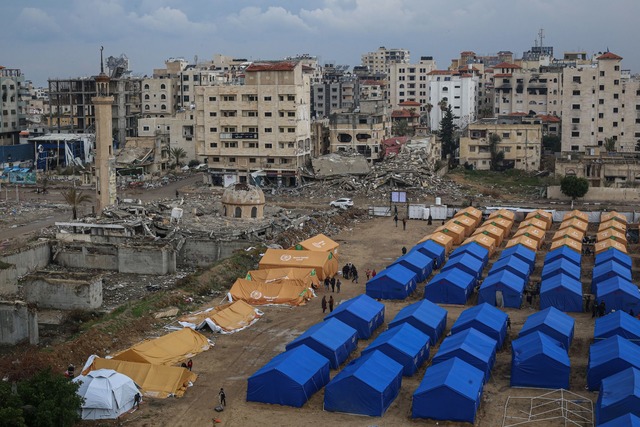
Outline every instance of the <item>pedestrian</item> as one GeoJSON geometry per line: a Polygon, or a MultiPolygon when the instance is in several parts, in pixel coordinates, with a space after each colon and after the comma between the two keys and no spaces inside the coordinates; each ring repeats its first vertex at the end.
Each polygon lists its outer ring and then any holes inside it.
{"type": "Polygon", "coordinates": [[[336,283],[337,293],[340,293],[341,283],[340,279],[338,279],[336,283]]]}
{"type": "Polygon", "coordinates": [[[427,224],[429,225],[432,225],[432,217],[430,213],[427,220],[427,224]]]}
{"type": "Polygon", "coordinates": [[[375,269],[373,269],[371,273],[371,276],[372,278],[376,276],[377,273],[375,269]]]}
{"type": "Polygon", "coordinates": [[[407,253],[407,249],[404,245],[402,248],[402,255],[405,255],[407,253]]]}
{"type": "Polygon", "coordinates": [[[405,216],[402,220],[403,226],[403,230],[407,230],[406,229],[407,220],[405,216]]]}
{"type": "Polygon", "coordinates": [[[189,371],[192,371],[193,362],[192,359],[189,359],[187,363],[187,367],[189,371]]]}
{"type": "Polygon", "coordinates": [[[327,307],[327,301],[326,296],[323,296],[323,298],[321,302],[322,309],[323,315],[326,311],[327,307]]]}
{"type": "Polygon", "coordinates": [[[331,280],[327,277],[325,277],[324,281],[324,285],[327,292],[329,291],[330,281],[331,280]]]}
{"type": "Polygon", "coordinates": [[[532,292],[530,291],[525,291],[526,295],[526,300],[529,305],[529,307],[532,307],[532,292]]]}
{"type": "Polygon", "coordinates": [[[591,306],[592,318],[595,318],[597,316],[598,310],[598,305],[597,301],[594,301],[594,303],[592,307],[591,306]]]}
{"type": "Polygon", "coordinates": [[[67,370],[64,375],[68,378],[73,380],[75,371],[75,367],[73,364],[69,364],[67,370]]]}
{"type": "Polygon", "coordinates": [[[606,311],[606,306],[604,301],[601,301],[599,307],[599,314],[598,312],[599,317],[603,317],[605,315],[606,311]]]}
{"type": "Polygon", "coordinates": [[[175,193],[176,198],[179,198],[179,192],[177,189],[175,193]]]}
{"type": "Polygon", "coordinates": [[[346,279],[348,279],[349,273],[349,268],[348,264],[345,264],[343,267],[342,271],[343,273],[343,277],[346,279]]]}
{"type": "Polygon", "coordinates": [[[511,331],[511,321],[509,315],[507,318],[507,324],[506,322],[507,328],[508,329],[506,330],[511,331]]]}
{"type": "Polygon", "coordinates": [[[585,308],[585,312],[589,313],[591,306],[591,295],[589,294],[586,295],[585,308]]]}
{"type": "Polygon", "coordinates": [[[398,224],[398,216],[396,213],[394,216],[395,225],[397,228],[398,224]]]}
{"type": "Polygon", "coordinates": [[[334,292],[335,290],[335,286],[336,282],[335,278],[331,278],[330,280],[331,288],[331,292],[334,292]]]}
{"type": "Polygon", "coordinates": [[[141,396],[139,392],[134,395],[134,407],[137,409],[139,409],[139,405],[141,400],[141,396]]]}
{"type": "Polygon", "coordinates": [[[433,264],[432,268],[433,270],[437,270],[438,266],[437,259],[434,258],[433,260],[433,264]]]}
{"type": "Polygon", "coordinates": [[[330,312],[332,312],[334,307],[334,300],[332,294],[329,299],[329,308],[330,312]]]}
{"type": "Polygon", "coordinates": [[[371,270],[367,268],[365,271],[366,277],[368,282],[369,278],[370,280],[371,274],[371,270]]]}
{"type": "Polygon", "coordinates": [[[226,395],[223,388],[221,388],[219,392],[219,401],[220,405],[225,406],[226,406],[226,395]]]}
{"type": "Polygon", "coordinates": [[[398,214],[397,205],[394,205],[394,214],[396,215],[398,214]]]}
{"type": "Polygon", "coordinates": [[[355,266],[353,266],[352,269],[352,284],[354,281],[357,285],[358,283],[358,274],[357,270],[355,266]]]}

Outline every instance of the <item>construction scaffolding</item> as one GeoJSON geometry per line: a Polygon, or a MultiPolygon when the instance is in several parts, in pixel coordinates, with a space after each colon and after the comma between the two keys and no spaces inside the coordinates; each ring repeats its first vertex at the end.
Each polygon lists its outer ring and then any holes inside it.
{"type": "Polygon", "coordinates": [[[502,426],[507,427],[544,423],[545,426],[565,426],[569,425],[585,427],[590,427],[594,426],[593,409],[593,403],[590,399],[563,389],[558,389],[533,397],[517,397],[509,396],[506,401],[502,426]]]}

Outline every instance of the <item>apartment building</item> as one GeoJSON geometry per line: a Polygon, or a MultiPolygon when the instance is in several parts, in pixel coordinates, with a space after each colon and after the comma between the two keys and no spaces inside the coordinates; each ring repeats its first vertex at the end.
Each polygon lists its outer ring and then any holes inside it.
{"type": "Polygon", "coordinates": [[[386,74],[390,65],[394,63],[409,64],[410,60],[410,54],[409,50],[396,48],[388,49],[383,46],[376,51],[363,54],[361,64],[369,70],[369,72],[375,73],[386,74]]]}
{"type": "Polygon", "coordinates": [[[310,122],[310,79],[301,61],[261,61],[249,65],[244,71],[243,84],[225,84],[195,87],[195,139],[197,156],[208,164],[216,183],[246,182],[249,173],[257,180],[285,186],[297,185],[300,171],[310,162],[311,145],[310,122]]]}
{"type": "Polygon", "coordinates": [[[323,70],[323,74],[322,78],[311,85],[312,95],[311,93],[312,105],[311,111],[313,119],[320,119],[327,118],[333,111],[355,109],[358,105],[360,86],[358,77],[352,74],[346,72],[349,66],[342,66],[326,65],[323,70]]]}
{"type": "Polygon", "coordinates": [[[496,152],[504,152],[504,158],[501,165],[495,167],[507,169],[512,168],[528,171],[537,171],[540,166],[540,158],[542,150],[542,121],[534,119],[520,123],[502,123],[499,118],[494,119],[486,119],[470,124],[460,140],[460,151],[459,155],[460,163],[470,165],[479,170],[490,170],[492,160],[490,139],[492,134],[498,135],[500,139],[495,148],[496,152]]]}
{"type": "Polygon", "coordinates": [[[470,70],[435,70],[428,73],[429,93],[429,99],[428,103],[432,106],[432,110],[429,114],[430,129],[435,130],[439,129],[441,120],[443,116],[443,110],[439,107],[445,104],[452,107],[454,118],[454,122],[460,129],[477,120],[477,106],[479,77],[470,70]]]}
{"type": "Polygon", "coordinates": [[[389,108],[394,109],[404,102],[411,101],[421,103],[418,112],[422,114],[426,112],[426,106],[429,102],[429,82],[428,77],[431,72],[437,69],[435,60],[430,56],[422,56],[418,64],[394,63],[389,64],[388,69],[388,90],[389,108]]]}
{"type": "MultiPolygon", "coordinates": [[[[162,150],[166,150],[166,154],[162,154],[162,158],[168,157],[171,149],[178,148],[182,149],[187,156],[181,161],[187,164],[192,160],[203,160],[196,155],[195,126],[195,118],[196,114],[195,110],[190,110],[179,111],[172,116],[160,117],[143,118],[139,120],[138,136],[143,137],[162,137],[162,150]]],[[[160,169],[164,170],[164,167],[160,169]]]]}
{"type": "Polygon", "coordinates": [[[359,111],[352,111],[334,112],[329,119],[329,139],[331,152],[357,153],[363,155],[369,162],[379,159],[382,141],[388,136],[390,123],[387,118],[385,101],[361,101],[359,111]]]}
{"type": "Polygon", "coordinates": [[[620,153],[606,152],[603,147],[592,147],[583,152],[572,152],[557,159],[555,165],[556,175],[561,176],[565,176],[572,175],[585,178],[589,181],[590,187],[633,188],[640,186],[640,163],[637,158],[637,153],[624,152],[620,153]]]}
{"type": "Polygon", "coordinates": [[[11,69],[0,66],[0,90],[1,94],[0,107],[0,145],[11,145],[19,143],[19,136],[21,131],[27,129],[26,116],[26,101],[29,97],[28,89],[25,84],[25,79],[20,69],[11,69]]]}

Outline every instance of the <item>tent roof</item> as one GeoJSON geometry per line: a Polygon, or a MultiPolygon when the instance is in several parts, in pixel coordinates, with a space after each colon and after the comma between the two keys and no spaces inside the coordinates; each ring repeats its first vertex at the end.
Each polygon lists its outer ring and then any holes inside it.
{"type": "Polygon", "coordinates": [[[640,344],[640,321],[622,310],[616,310],[615,312],[596,318],[594,332],[594,338],[599,339],[606,338],[612,335],[621,335],[623,338],[632,339],[638,344],[640,344]]]}
{"type": "Polygon", "coordinates": [[[77,393],[85,399],[82,405],[82,409],[92,409],[112,411],[109,418],[117,418],[121,413],[123,409],[132,404],[134,397],[139,391],[133,380],[127,376],[110,369],[98,369],[79,376],[72,379],[73,383],[80,383],[77,393]]]}
{"type": "Polygon", "coordinates": [[[547,278],[541,282],[541,292],[546,292],[556,288],[561,287],[567,289],[572,292],[578,294],[582,296],[582,283],[576,279],[568,275],[563,273],[559,273],[559,274],[551,276],[547,278]]]}
{"type": "Polygon", "coordinates": [[[611,276],[615,275],[630,281],[632,280],[631,270],[627,267],[620,264],[612,260],[607,261],[595,265],[592,271],[592,277],[596,282],[601,277],[607,276],[611,276]]]}
{"type": "Polygon", "coordinates": [[[409,305],[400,310],[393,320],[389,324],[390,326],[398,321],[409,317],[413,317],[432,327],[437,327],[442,320],[447,318],[447,310],[426,299],[423,299],[419,301],[409,305]]]}
{"type": "Polygon", "coordinates": [[[485,234],[495,239],[497,244],[501,243],[504,238],[505,234],[505,230],[499,227],[489,224],[485,224],[473,231],[473,235],[480,234],[485,234]]]}
{"type": "Polygon", "coordinates": [[[530,333],[532,330],[536,331],[545,325],[567,338],[572,338],[574,331],[575,321],[572,317],[553,307],[549,307],[541,311],[532,314],[528,316],[518,336],[523,336],[530,333]]]}
{"type": "Polygon", "coordinates": [[[564,258],[559,258],[554,260],[549,263],[545,263],[542,270],[541,275],[543,280],[549,276],[557,274],[560,272],[564,273],[578,280],[580,279],[581,275],[581,268],[574,263],[564,258]]]}
{"type": "Polygon", "coordinates": [[[627,252],[626,244],[612,239],[605,239],[607,240],[600,241],[595,244],[595,251],[596,255],[606,250],[612,249],[616,249],[621,251],[626,254],[627,252]]]}
{"type": "Polygon", "coordinates": [[[547,229],[551,226],[553,217],[552,213],[542,210],[538,209],[527,214],[525,219],[529,219],[534,218],[539,219],[543,221],[547,224],[547,229]]]}
{"type": "Polygon", "coordinates": [[[571,249],[581,254],[582,250],[582,243],[575,240],[569,237],[563,237],[565,238],[558,239],[552,242],[550,249],[552,251],[563,246],[566,246],[571,249]]]}
{"type": "Polygon", "coordinates": [[[150,363],[156,365],[175,365],[201,352],[209,349],[209,341],[205,336],[189,328],[184,328],[154,339],[146,340],[127,349],[115,355],[112,360],[120,360],[132,362],[150,363]]]}
{"type": "Polygon", "coordinates": [[[528,249],[532,251],[537,251],[538,247],[538,242],[535,240],[523,235],[516,238],[511,238],[507,243],[506,248],[516,245],[521,245],[528,249]]]}
{"type": "Polygon", "coordinates": [[[531,238],[539,242],[544,240],[546,233],[546,231],[538,228],[534,226],[530,225],[531,226],[520,227],[516,232],[513,237],[515,238],[523,235],[531,238]]]}
{"type": "Polygon", "coordinates": [[[462,312],[452,327],[452,332],[464,329],[467,324],[477,321],[487,326],[496,331],[500,331],[506,326],[507,314],[487,303],[483,303],[467,309],[462,312]]]}
{"type": "Polygon", "coordinates": [[[314,268],[305,268],[285,267],[283,268],[273,268],[257,270],[250,270],[245,278],[248,280],[254,280],[269,283],[286,280],[300,281],[302,283],[308,285],[315,284],[319,286],[320,282],[314,268]]]}
{"type": "Polygon", "coordinates": [[[456,268],[449,269],[451,270],[442,271],[436,275],[429,281],[429,285],[440,281],[444,281],[454,286],[461,288],[468,288],[475,281],[474,277],[467,273],[461,270],[456,268]]]}
{"type": "Polygon", "coordinates": [[[408,283],[416,277],[416,273],[402,264],[401,265],[400,261],[404,261],[412,265],[415,265],[421,268],[424,267],[411,262],[408,258],[401,257],[392,264],[383,270],[377,273],[377,275],[369,280],[369,282],[373,282],[377,279],[381,281],[384,276],[394,281],[404,285],[408,283]]]}
{"type": "Polygon", "coordinates": [[[594,343],[590,346],[589,359],[589,364],[588,369],[608,363],[615,359],[622,359],[630,362],[635,366],[640,366],[640,347],[626,339],[616,335],[594,343]]]}
{"type": "Polygon", "coordinates": [[[458,255],[463,253],[467,253],[472,255],[478,259],[486,263],[488,259],[489,255],[489,251],[487,249],[476,242],[473,241],[458,247],[450,255],[450,259],[458,255]]]}
{"type": "Polygon", "coordinates": [[[486,221],[486,224],[487,223],[500,228],[504,230],[506,235],[505,236],[509,234],[513,225],[513,221],[506,218],[500,218],[494,217],[486,221]]]}
{"type": "Polygon", "coordinates": [[[447,271],[451,269],[458,268],[462,266],[466,267],[466,271],[472,270],[477,273],[480,273],[484,267],[483,262],[474,256],[468,253],[462,253],[454,257],[450,257],[449,259],[441,271],[447,271]]]}
{"type": "Polygon", "coordinates": [[[422,394],[438,388],[444,386],[467,398],[472,401],[478,400],[482,390],[484,381],[484,373],[474,366],[457,357],[454,357],[440,363],[431,366],[427,369],[423,379],[419,386],[415,391],[414,395],[422,394]]]}
{"type": "Polygon", "coordinates": [[[626,413],[626,414],[606,422],[599,424],[599,427],[640,427],[640,417],[632,413],[626,413]]]}
{"type": "MultiPolygon", "coordinates": [[[[528,276],[530,272],[530,266],[531,265],[514,255],[499,258],[491,267],[489,274],[490,275],[494,274],[501,270],[507,270],[512,273],[521,272],[528,276]]],[[[522,274],[515,274],[519,276],[522,274]]]]}
{"type": "Polygon", "coordinates": [[[366,295],[362,294],[360,295],[340,303],[337,307],[331,314],[334,315],[342,311],[349,311],[357,317],[367,320],[369,320],[377,315],[382,311],[384,311],[385,305],[366,295]]]}
{"type": "Polygon", "coordinates": [[[543,231],[547,231],[549,227],[545,221],[535,218],[529,218],[519,224],[519,228],[522,228],[526,227],[531,226],[535,227],[543,231]]]}
{"type": "Polygon", "coordinates": [[[553,235],[552,240],[553,241],[559,240],[565,238],[570,238],[577,241],[581,243],[585,233],[571,226],[558,231],[553,235]]]}
{"type": "Polygon", "coordinates": [[[444,247],[448,251],[452,248],[453,244],[453,237],[444,233],[440,232],[436,232],[428,236],[427,240],[431,240],[439,244],[444,247]]]}
{"type": "Polygon", "coordinates": [[[612,228],[608,228],[597,233],[596,237],[597,241],[602,241],[608,239],[612,239],[621,243],[626,244],[628,243],[626,237],[625,233],[620,232],[612,228]]]}
{"type": "Polygon", "coordinates": [[[567,220],[562,221],[558,229],[561,230],[570,227],[572,227],[585,233],[588,227],[588,223],[587,221],[583,221],[579,219],[574,217],[574,218],[567,220]]]}
{"type": "Polygon", "coordinates": [[[299,384],[304,384],[316,374],[318,370],[325,366],[329,366],[329,360],[312,349],[305,345],[300,345],[277,355],[250,377],[256,377],[274,370],[280,372],[299,384]]]}
{"type": "Polygon", "coordinates": [[[522,293],[525,286],[525,279],[507,270],[502,270],[489,274],[483,282],[480,289],[484,289],[493,286],[497,284],[501,284],[505,287],[513,290],[517,292],[522,293]]]}
{"type": "Polygon", "coordinates": [[[374,351],[364,354],[351,362],[340,371],[330,382],[334,385],[348,377],[353,376],[373,389],[379,392],[383,392],[387,387],[399,374],[401,375],[403,368],[400,364],[380,351],[374,351]]]}
{"type": "Polygon", "coordinates": [[[503,217],[511,221],[513,221],[515,217],[515,213],[512,211],[503,208],[498,210],[491,213],[488,218],[491,219],[498,217],[498,218],[503,217]]]}
{"type": "Polygon", "coordinates": [[[598,298],[607,294],[620,291],[625,293],[637,299],[640,299],[640,293],[638,287],[628,280],[624,278],[618,276],[614,276],[606,280],[599,282],[596,289],[598,298]]]}
{"type": "Polygon", "coordinates": [[[625,225],[627,224],[627,219],[624,215],[619,213],[615,211],[608,211],[610,212],[605,212],[601,213],[600,220],[601,223],[608,222],[606,221],[614,220],[619,222],[625,225]]]}
{"type": "Polygon", "coordinates": [[[419,250],[424,253],[427,252],[431,254],[436,258],[445,257],[445,248],[441,245],[434,241],[430,240],[425,241],[417,244],[411,250],[419,250]]]}
{"type": "Polygon", "coordinates": [[[344,342],[352,340],[357,334],[357,330],[337,319],[332,318],[322,322],[318,323],[310,327],[302,334],[288,344],[287,343],[287,348],[292,348],[298,343],[307,339],[311,339],[334,351],[340,348],[344,343],[344,342]]]}
{"type": "Polygon", "coordinates": [[[550,261],[555,259],[562,258],[567,259],[571,261],[575,264],[579,266],[581,265],[581,254],[570,248],[566,246],[561,246],[547,253],[545,257],[545,264],[550,261]]]}
{"type": "Polygon", "coordinates": [[[296,306],[304,304],[312,295],[308,285],[304,285],[302,281],[284,280],[268,283],[262,282],[255,280],[249,280],[238,278],[231,287],[228,293],[233,301],[244,301],[250,304],[258,305],[271,304],[280,304],[296,306]]]}
{"type": "Polygon", "coordinates": [[[482,211],[471,206],[469,206],[459,211],[455,216],[456,217],[465,215],[468,216],[475,218],[477,220],[481,220],[482,218],[482,211]]]}
{"type": "Polygon", "coordinates": [[[616,220],[611,219],[611,220],[604,221],[599,224],[598,228],[598,232],[611,228],[612,228],[620,232],[625,233],[627,229],[627,227],[626,223],[622,223],[616,220]]]}
{"type": "Polygon", "coordinates": [[[573,210],[571,211],[566,213],[563,218],[563,221],[568,219],[577,218],[585,222],[588,222],[588,218],[589,218],[588,214],[578,210],[573,210]]]}
{"type": "Polygon", "coordinates": [[[469,328],[459,332],[454,333],[446,338],[441,344],[436,354],[434,355],[432,363],[437,363],[444,359],[448,359],[446,355],[457,350],[461,350],[468,354],[474,358],[487,364],[491,364],[495,357],[496,350],[498,345],[496,340],[473,328],[469,328]]]}
{"type": "Polygon", "coordinates": [[[570,360],[567,351],[560,342],[539,331],[536,331],[523,336],[519,336],[516,340],[512,341],[512,353],[517,360],[527,360],[539,354],[544,354],[549,357],[570,368],[570,360]]]}
{"type": "Polygon", "coordinates": [[[332,255],[325,252],[320,252],[305,250],[270,249],[269,249],[267,249],[264,254],[259,263],[259,265],[277,265],[283,267],[312,268],[323,265],[332,255]]]}
{"type": "Polygon", "coordinates": [[[306,250],[313,251],[327,252],[332,251],[336,256],[338,253],[339,244],[323,234],[319,234],[315,236],[303,241],[298,244],[306,250]]]}
{"type": "Polygon", "coordinates": [[[514,255],[531,265],[535,265],[536,254],[535,250],[530,249],[526,246],[519,244],[515,244],[503,250],[500,255],[500,258],[506,257],[512,255],[514,255]]]}
{"type": "MultiPolygon", "coordinates": [[[[432,259],[423,253],[419,251],[411,251],[402,256],[398,258],[390,265],[384,271],[377,273],[379,274],[399,264],[403,268],[407,271],[407,268],[403,267],[401,263],[406,263],[421,269],[432,265],[432,259]]],[[[398,270],[402,273],[394,273],[397,274],[402,274],[403,277],[411,279],[411,277],[408,273],[404,273],[400,270],[398,270]]],[[[409,270],[414,276],[416,274],[409,270]]]]}
{"type": "Polygon", "coordinates": [[[391,346],[407,356],[414,357],[425,348],[425,344],[429,342],[429,337],[418,329],[408,323],[405,323],[381,333],[378,337],[363,350],[362,354],[372,351],[386,344],[391,346]]]}
{"type": "Polygon", "coordinates": [[[490,256],[495,252],[496,246],[496,239],[488,235],[484,234],[477,234],[470,237],[465,240],[464,245],[472,242],[476,242],[483,247],[489,251],[490,256]]]}
{"type": "Polygon", "coordinates": [[[630,256],[624,252],[614,248],[612,248],[609,250],[603,251],[595,256],[595,265],[598,265],[609,260],[614,260],[619,263],[629,268],[633,267],[632,266],[632,260],[630,256]]]}

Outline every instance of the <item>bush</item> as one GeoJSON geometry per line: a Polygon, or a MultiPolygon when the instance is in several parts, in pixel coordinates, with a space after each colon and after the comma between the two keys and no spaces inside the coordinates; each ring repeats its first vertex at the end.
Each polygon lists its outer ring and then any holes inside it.
{"type": "Polygon", "coordinates": [[[199,165],[200,165],[200,161],[196,160],[197,159],[193,159],[188,162],[188,167],[193,168],[199,165]]]}

